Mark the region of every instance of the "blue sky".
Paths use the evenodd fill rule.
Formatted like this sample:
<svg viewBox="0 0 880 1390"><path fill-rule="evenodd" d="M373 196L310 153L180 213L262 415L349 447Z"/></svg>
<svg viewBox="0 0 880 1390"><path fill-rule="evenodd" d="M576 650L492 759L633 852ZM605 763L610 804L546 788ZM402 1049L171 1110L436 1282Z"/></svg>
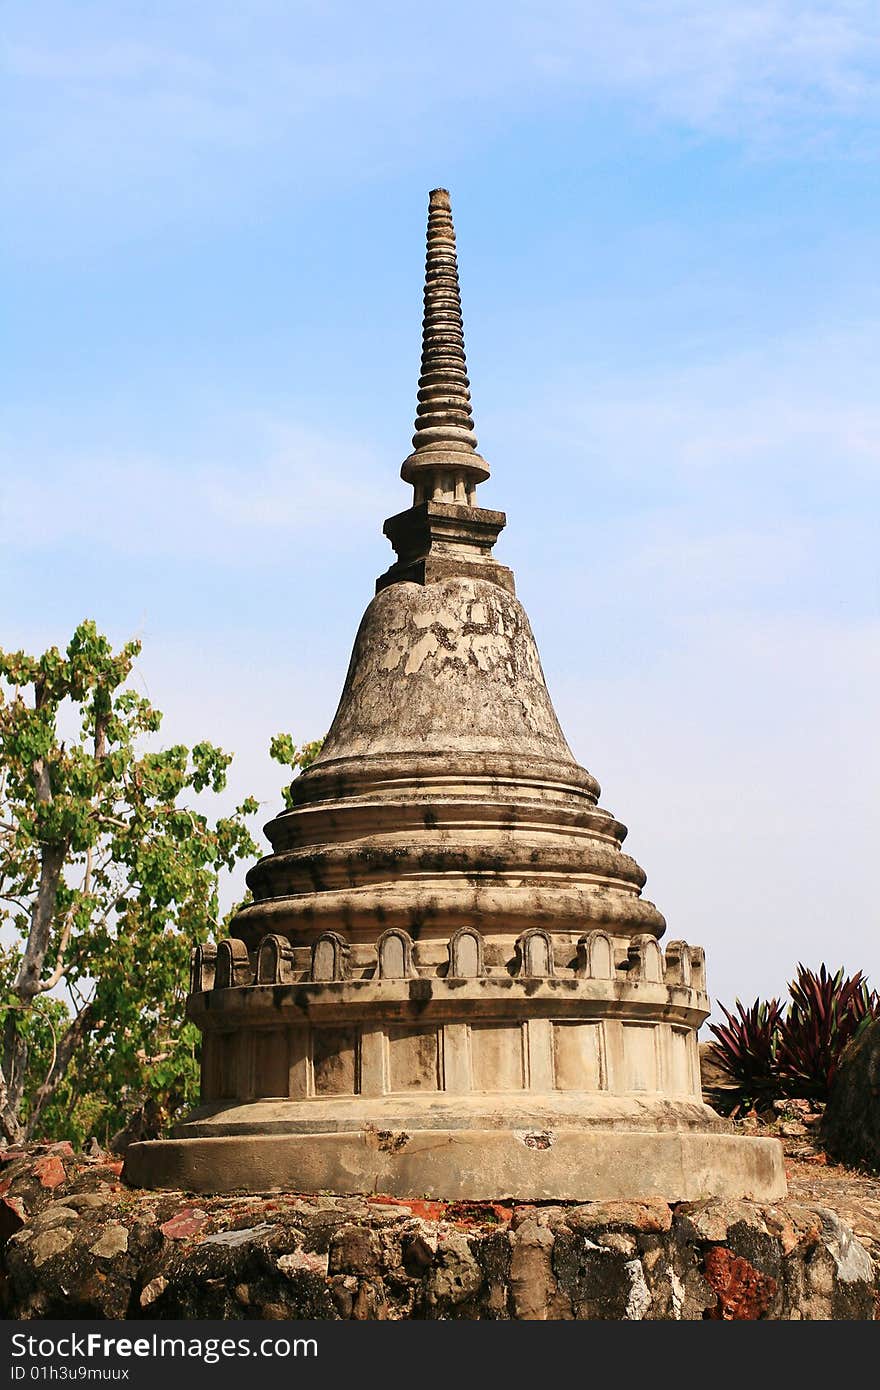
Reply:
<svg viewBox="0 0 880 1390"><path fill-rule="evenodd" d="M453 193L477 434L494 473L480 500L509 512L498 555L515 569L561 719L576 754L599 779L674 935L707 946L711 990L723 1001L782 989L798 959L866 968L880 985L876 904L878 593L880 11L871 3L517 0L424 7L387 3L46 3L11 4L5 13L4 456L1 498L4 645L62 644L78 619L92 615L117 642L137 633L146 644L136 677L165 714L168 739L211 737L237 753L231 792L255 791L273 810L280 779L265 750L281 727L306 741L330 724L359 615L390 556L380 523L408 502L397 468L409 449L417 371L426 192L441 183Z"/></svg>

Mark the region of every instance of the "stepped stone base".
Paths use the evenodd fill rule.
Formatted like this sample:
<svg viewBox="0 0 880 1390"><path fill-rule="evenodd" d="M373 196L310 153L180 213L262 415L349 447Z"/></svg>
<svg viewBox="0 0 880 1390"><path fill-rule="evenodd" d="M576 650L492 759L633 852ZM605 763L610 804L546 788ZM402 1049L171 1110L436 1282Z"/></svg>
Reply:
<svg viewBox="0 0 880 1390"><path fill-rule="evenodd" d="M358 1131L303 1134L228 1135L164 1140L132 1145L127 1152L125 1176L133 1185L211 1192L278 1188L339 1193L389 1193L402 1198L442 1198L446 1200L636 1200L695 1201L722 1196L772 1202L786 1196L781 1147L777 1141L710 1132L642 1132L630 1130L573 1129L473 1130L424 1129L411 1131L366 1129Z"/></svg>

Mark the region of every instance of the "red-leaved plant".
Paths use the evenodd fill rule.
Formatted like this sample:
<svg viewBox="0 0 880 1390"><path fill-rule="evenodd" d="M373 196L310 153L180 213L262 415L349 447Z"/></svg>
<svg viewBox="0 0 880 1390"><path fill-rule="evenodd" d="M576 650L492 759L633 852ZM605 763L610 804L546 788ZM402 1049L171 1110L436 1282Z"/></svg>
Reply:
<svg viewBox="0 0 880 1390"><path fill-rule="evenodd" d="M869 989L861 971L848 978L841 967L833 976L822 963L817 973L799 963L796 978L788 985L791 1001L785 1014L778 1000L758 1001L746 1009L738 999L734 1015L721 1005L726 1024L711 1025L717 1063L737 1087L739 1104L745 1107L774 1098L801 1098L826 1101L844 1049L873 1018L880 1017L880 995Z"/></svg>
<svg viewBox="0 0 880 1390"><path fill-rule="evenodd" d="M764 1001L756 1000L748 1009L737 998L735 1015L720 1005L727 1023L709 1026L715 1038L715 1051L718 1064L738 1087L740 1104L748 1106L778 1094L778 1074L776 1068L776 1052L782 1008L778 1000Z"/></svg>
<svg viewBox="0 0 880 1390"><path fill-rule="evenodd" d="M780 1026L776 1062L785 1095L826 1101L844 1049L872 1019L880 1016L880 995L869 989L861 970L851 977L845 977L842 967L832 976L823 964L817 973L799 964L797 978L788 986L792 1001Z"/></svg>

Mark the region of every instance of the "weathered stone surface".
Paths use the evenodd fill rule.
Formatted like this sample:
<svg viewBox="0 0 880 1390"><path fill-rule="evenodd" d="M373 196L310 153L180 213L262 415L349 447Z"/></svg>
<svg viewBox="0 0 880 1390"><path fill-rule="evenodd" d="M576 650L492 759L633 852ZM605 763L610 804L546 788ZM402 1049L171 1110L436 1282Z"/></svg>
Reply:
<svg viewBox="0 0 880 1390"><path fill-rule="evenodd" d="M322 1254L315 1251L296 1250L288 1254L282 1255L276 1262L277 1268L284 1274L292 1277L298 1272L302 1270L323 1276L327 1274L329 1265L327 1253Z"/></svg>
<svg viewBox="0 0 880 1390"><path fill-rule="evenodd" d="M575 764L550 701L535 642L524 608L505 590L487 581L453 577L435 585L401 584L382 591L370 604L355 641L348 682L321 761L360 756L437 753L451 760L458 753L541 756L552 762ZM450 719L450 697L457 702L459 718L456 725Z"/></svg>
<svg viewBox="0 0 880 1390"><path fill-rule="evenodd" d="M64 1205L59 1202L47 1206L34 1217L33 1224L34 1230L48 1229L53 1226L62 1225L77 1219L78 1215L77 1210L70 1206Z"/></svg>
<svg viewBox="0 0 880 1390"><path fill-rule="evenodd" d="M112 1200L112 1193L108 1192L81 1192L65 1195L65 1202L67 1206L79 1212L100 1209L109 1205Z"/></svg>
<svg viewBox="0 0 880 1390"><path fill-rule="evenodd" d="M89 1248L92 1254L104 1259L110 1259L127 1251L129 1235L126 1227L116 1222L110 1222L104 1227L98 1240Z"/></svg>
<svg viewBox="0 0 880 1390"><path fill-rule="evenodd" d="M484 1282L484 1272L475 1256L471 1240L464 1234L453 1230L438 1233L438 1241L431 1288L431 1297L438 1304L463 1304L479 1292Z"/></svg>
<svg viewBox="0 0 880 1390"><path fill-rule="evenodd" d="M568 1214L568 1223L572 1228L587 1233L599 1227L609 1231L665 1232L669 1230L671 1223L671 1209L666 1202L642 1203L622 1201L618 1202L597 1202L575 1207Z"/></svg>
<svg viewBox="0 0 880 1390"><path fill-rule="evenodd" d="M147 1308L159 1298L167 1286L167 1279L163 1276L158 1276L143 1287L139 1297L139 1303L141 1308Z"/></svg>
<svg viewBox="0 0 880 1390"><path fill-rule="evenodd" d="M745 1194L752 1200L775 1200L784 1195L786 1185L778 1141L727 1134L628 1129L607 1115L603 1124L529 1132L477 1128L401 1130L396 1143L376 1146L364 1131L212 1136L193 1142L200 1128L196 1123L183 1138L133 1146L126 1160L130 1182L146 1181L158 1187L217 1192L246 1188L257 1170L262 1186L284 1188L297 1181L312 1190L346 1192L391 1189L400 1197L413 1197L426 1191L449 1200L490 1201L500 1197L547 1201L557 1197L574 1202L588 1194L595 1199L698 1200L714 1193L727 1198ZM193 1233L183 1224L181 1235Z"/></svg>
<svg viewBox="0 0 880 1390"><path fill-rule="evenodd" d="M27 1219L26 1209L21 1198L3 1195L0 1199L0 1247L4 1244L7 1239L23 1227Z"/></svg>
<svg viewBox="0 0 880 1390"><path fill-rule="evenodd" d="M234 1247L250 1243L270 1233L273 1229L272 1224L265 1222L253 1227L226 1231L221 1231L204 1237L204 1244L209 1245L220 1245L230 1247Z"/></svg>
<svg viewBox="0 0 880 1390"><path fill-rule="evenodd" d="M871 1023L847 1049L833 1084L821 1127L822 1140L829 1153L850 1164L861 1164L875 1171L880 1171L880 1018Z"/></svg>
<svg viewBox="0 0 880 1390"><path fill-rule="evenodd" d="M73 1234L65 1228L54 1228L44 1233L35 1235L29 1242L28 1254L35 1268L39 1268L48 1260L66 1250L73 1243Z"/></svg>

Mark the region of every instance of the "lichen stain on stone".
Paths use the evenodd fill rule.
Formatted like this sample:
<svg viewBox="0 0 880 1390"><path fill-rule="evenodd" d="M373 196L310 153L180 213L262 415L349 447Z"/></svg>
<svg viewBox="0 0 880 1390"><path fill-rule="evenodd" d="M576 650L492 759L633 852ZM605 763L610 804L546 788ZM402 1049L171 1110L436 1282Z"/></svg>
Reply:
<svg viewBox="0 0 880 1390"><path fill-rule="evenodd" d="M473 657L479 669L487 673L491 671L496 665L504 665L509 672L511 663L504 660L504 650L493 634L475 634L471 636L465 636L460 639L458 645L461 652Z"/></svg>
<svg viewBox="0 0 880 1390"><path fill-rule="evenodd" d="M389 1130L379 1130L377 1134L377 1146L380 1151L393 1154L401 1151L406 1148L410 1136L404 1131L396 1132Z"/></svg>
<svg viewBox="0 0 880 1390"><path fill-rule="evenodd" d="M419 978L421 979L412 980L409 985L409 998L412 1003L423 1008L431 1001L433 994L433 990L430 980L426 978Z"/></svg>

